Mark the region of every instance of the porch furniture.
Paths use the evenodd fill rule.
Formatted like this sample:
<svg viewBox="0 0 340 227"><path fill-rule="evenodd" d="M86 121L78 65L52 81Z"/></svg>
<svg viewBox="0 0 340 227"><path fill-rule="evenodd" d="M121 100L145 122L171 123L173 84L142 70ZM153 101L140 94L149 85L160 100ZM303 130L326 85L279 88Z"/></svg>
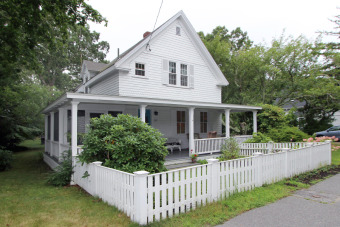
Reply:
<svg viewBox="0 0 340 227"><path fill-rule="evenodd" d="M183 150L181 148L181 140L180 140L176 138L168 138L166 144L165 142L165 147L166 145L167 149L171 151L171 153L173 153L173 149L175 148L179 149L179 151Z"/></svg>
<svg viewBox="0 0 340 227"><path fill-rule="evenodd" d="M208 134L208 138L216 138L217 136L217 132L215 131L209 131Z"/></svg>

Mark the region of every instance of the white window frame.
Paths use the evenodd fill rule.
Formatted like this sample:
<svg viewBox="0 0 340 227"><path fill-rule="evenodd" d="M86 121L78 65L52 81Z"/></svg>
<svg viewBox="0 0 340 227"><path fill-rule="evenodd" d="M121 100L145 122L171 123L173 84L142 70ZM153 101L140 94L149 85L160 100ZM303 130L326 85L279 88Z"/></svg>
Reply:
<svg viewBox="0 0 340 227"><path fill-rule="evenodd" d="M169 85L173 85L176 86L177 84L177 62L173 61L169 61ZM171 65L174 64L174 67ZM174 69L174 71L171 70ZM174 82L174 83L171 82L175 81Z"/></svg>
<svg viewBox="0 0 340 227"><path fill-rule="evenodd" d="M188 87L189 83L188 70L188 65L186 64L181 63L180 66L180 86L184 87ZM183 70L182 66L185 66L186 70L185 68L185 71ZM183 82L184 82L184 78L186 82L186 86ZM185 72L185 74L183 73Z"/></svg>
<svg viewBox="0 0 340 227"><path fill-rule="evenodd" d="M139 62L135 62L135 69L134 76L139 77L146 77L146 64L144 63ZM143 65L144 69L138 68L137 69L137 65ZM144 72L144 75L141 75L137 74L137 71Z"/></svg>
<svg viewBox="0 0 340 227"><path fill-rule="evenodd" d="M176 34L177 36L181 36L181 27L177 26L176 27Z"/></svg>

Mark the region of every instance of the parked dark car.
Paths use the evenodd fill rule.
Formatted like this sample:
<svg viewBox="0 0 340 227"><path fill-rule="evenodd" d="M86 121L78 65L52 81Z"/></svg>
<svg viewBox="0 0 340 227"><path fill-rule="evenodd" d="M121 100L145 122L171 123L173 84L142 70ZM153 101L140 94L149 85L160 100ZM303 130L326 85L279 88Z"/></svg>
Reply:
<svg viewBox="0 0 340 227"><path fill-rule="evenodd" d="M335 136L336 137L339 139L340 139L340 125L336 126L334 126L324 131L318 132L316 132L316 137L328 136L329 137Z"/></svg>

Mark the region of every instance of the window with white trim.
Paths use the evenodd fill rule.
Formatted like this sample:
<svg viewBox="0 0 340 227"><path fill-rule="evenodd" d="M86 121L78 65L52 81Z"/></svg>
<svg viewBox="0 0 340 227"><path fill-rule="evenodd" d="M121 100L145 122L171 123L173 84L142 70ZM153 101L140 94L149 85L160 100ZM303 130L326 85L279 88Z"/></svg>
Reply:
<svg viewBox="0 0 340 227"><path fill-rule="evenodd" d="M169 62L169 84L174 85L176 85L176 76L177 78L176 71L176 62Z"/></svg>
<svg viewBox="0 0 340 227"><path fill-rule="evenodd" d="M188 86L188 70L187 65L183 64L180 65L181 69L181 86Z"/></svg>
<svg viewBox="0 0 340 227"><path fill-rule="evenodd" d="M181 36L181 31L180 27L176 27L176 35Z"/></svg>
<svg viewBox="0 0 340 227"><path fill-rule="evenodd" d="M208 120L207 116L207 112L200 112L200 133L207 133L207 124Z"/></svg>
<svg viewBox="0 0 340 227"><path fill-rule="evenodd" d="M135 75L140 76L145 76L145 65L140 63L135 63Z"/></svg>
<svg viewBox="0 0 340 227"><path fill-rule="evenodd" d="M185 126L186 122L185 117L185 111L177 111L177 134L185 134Z"/></svg>

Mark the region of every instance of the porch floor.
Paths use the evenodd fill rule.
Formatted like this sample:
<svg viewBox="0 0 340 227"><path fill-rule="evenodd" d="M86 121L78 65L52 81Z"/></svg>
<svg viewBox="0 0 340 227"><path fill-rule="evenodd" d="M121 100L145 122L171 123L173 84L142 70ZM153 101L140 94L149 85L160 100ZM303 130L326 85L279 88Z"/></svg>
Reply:
<svg viewBox="0 0 340 227"><path fill-rule="evenodd" d="M197 165L199 165L199 163L192 163L191 159L189 156L189 149L183 149L180 151L176 149L171 153L169 150L169 154L166 156L165 161L165 165L168 170L173 169L182 168ZM212 154L201 154L198 159L204 159L215 158L221 155L221 152L216 152Z"/></svg>

